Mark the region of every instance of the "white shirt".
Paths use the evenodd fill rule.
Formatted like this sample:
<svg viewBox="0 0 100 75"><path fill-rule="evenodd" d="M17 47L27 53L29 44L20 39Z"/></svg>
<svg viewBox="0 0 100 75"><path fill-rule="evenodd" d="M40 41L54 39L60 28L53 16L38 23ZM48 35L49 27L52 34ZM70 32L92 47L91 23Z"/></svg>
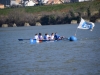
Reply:
<svg viewBox="0 0 100 75"><path fill-rule="evenodd" d="M34 39L38 40L39 39L37 34L36 36L35 34Z"/></svg>
<svg viewBox="0 0 100 75"><path fill-rule="evenodd" d="M43 40L43 36L41 35L42 36L38 36L39 40Z"/></svg>
<svg viewBox="0 0 100 75"><path fill-rule="evenodd" d="M46 38L46 40L49 40L49 36L50 37L47 33Z"/></svg>
<svg viewBox="0 0 100 75"><path fill-rule="evenodd" d="M51 37L50 35L50 40L54 40L54 35L52 35Z"/></svg>

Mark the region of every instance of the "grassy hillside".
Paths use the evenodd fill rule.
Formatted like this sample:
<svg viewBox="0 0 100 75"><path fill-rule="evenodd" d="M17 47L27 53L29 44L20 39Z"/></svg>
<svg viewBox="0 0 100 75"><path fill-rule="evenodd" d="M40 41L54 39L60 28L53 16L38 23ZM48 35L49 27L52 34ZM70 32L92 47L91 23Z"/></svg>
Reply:
<svg viewBox="0 0 100 75"><path fill-rule="evenodd" d="M76 11L79 10L86 11L86 8L90 6L92 12L93 11L98 11L99 8L100 10L100 1L98 0L99 1L88 2L84 2L78 3L80 2L76 3L72 3L64 4L54 5L50 5L38 6L28 7L14 8L10 8L0 9L0 15L4 15L2 14L7 15L9 12L14 11L19 11L17 10L23 11L29 13L35 13L48 12L57 11L62 12L66 12L72 9L72 10Z"/></svg>
<svg viewBox="0 0 100 75"><path fill-rule="evenodd" d="M86 18L87 19L93 22L96 22L96 19L100 18L100 0L96 1L88 2L84 2L78 3L80 2L74 3L62 4L52 5L36 6L30 7L26 7L14 8L10 8L0 9L0 26L1 28L2 24L9 24L7 25L12 26L14 23L19 26L23 26L25 23L29 23L31 25L35 26L37 22L41 23L43 25L49 25L64 24L70 24L72 20L76 20L78 24L80 21L80 17Z"/></svg>

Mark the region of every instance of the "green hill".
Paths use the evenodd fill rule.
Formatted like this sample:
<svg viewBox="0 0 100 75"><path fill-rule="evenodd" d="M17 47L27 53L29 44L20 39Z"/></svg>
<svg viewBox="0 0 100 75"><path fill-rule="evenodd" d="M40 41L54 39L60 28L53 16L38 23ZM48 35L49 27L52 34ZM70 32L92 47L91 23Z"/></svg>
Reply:
<svg viewBox="0 0 100 75"><path fill-rule="evenodd" d="M88 19L93 22L97 21L95 20L99 18L100 18L100 0L96 0L94 1L84 2L70 3L64 4L48 5L37 6L27 7L11 8L0 9L0 27L3 24L9 24L9 26L12 26L13 23L15 23L20 26L23 26L25 22L26 23L29 23L30 25L34 25L37 23L35 22L39 22L43 25L49 25L54 24L52 25L61 24L68 24L66 23L70 24L72 20L76 20L78 24L80 20L80 16L81 17Z"/></svg>
<svg viewBox="0 0 100 75"><path fill-rule="evenodd" d="M84 2L70 3L64 4L50 5L37 6L27 7L14 8L10 8L0 9L0 15L4 15L3 14L7 15L9 12L14 11L20 11L18 10L23 11L29 13L35 13L48 12L58 11L61 12L66 12L70 10L78 11L78 10L82 11L80 10L84 11L88 10L85 8L88 8L90 6L91 11L98 11L100 8L100 1L98 0L99 1L94 1L90 2L92 1L88 2Z"/></svg>

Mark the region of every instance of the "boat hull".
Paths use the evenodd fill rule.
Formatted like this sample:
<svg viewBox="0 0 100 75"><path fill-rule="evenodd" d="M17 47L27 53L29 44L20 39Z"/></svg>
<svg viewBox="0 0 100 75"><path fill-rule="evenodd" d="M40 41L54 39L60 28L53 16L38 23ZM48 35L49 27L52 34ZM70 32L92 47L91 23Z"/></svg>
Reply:
<svg viewBox="0 0 100 75"><path fill-rule="evenodd" d="M32 44L37 43L48 42L54 42L58 40L42 40L30 39L30 43Z"/></svg>

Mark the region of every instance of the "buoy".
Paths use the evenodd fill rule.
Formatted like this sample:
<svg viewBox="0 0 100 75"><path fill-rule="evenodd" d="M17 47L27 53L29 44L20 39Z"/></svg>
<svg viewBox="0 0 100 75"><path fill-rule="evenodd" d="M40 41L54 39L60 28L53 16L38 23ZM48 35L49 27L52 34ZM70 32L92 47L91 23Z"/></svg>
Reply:
<svg viewBox="0 0 100 75"><path fill-rule="evenodd" d="M30 43L32 44L36 43L36 40L34 39L30 39Z"/></svg>
<svg viewBox="0 0 100 75"><path fill-rule="evenodd" d="M67 39L70 41L77 41L77 38L74 36L72 36Z"/></svg>

